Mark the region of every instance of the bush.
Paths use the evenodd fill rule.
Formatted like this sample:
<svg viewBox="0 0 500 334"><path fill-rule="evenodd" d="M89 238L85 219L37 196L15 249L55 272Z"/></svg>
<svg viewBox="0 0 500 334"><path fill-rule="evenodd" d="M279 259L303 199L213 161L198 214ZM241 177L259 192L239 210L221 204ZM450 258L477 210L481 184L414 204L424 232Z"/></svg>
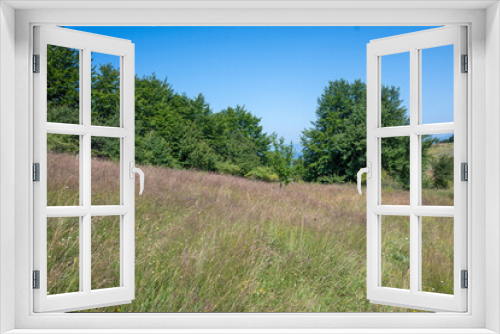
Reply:
<svg viewBox="0 0 500 334"><path fill-rule="evenodd" d="M150 131L144 136L136 136L135 139L136 148L135 153L135 162L138 164L147 164L178 169L181 167L178 161L173 157L171 148L168 142L155 131Z"/></svg>
<svg viewBox="0 0 500 334"><path fill-rule="evenodd" d="M253 169L248 173L244 176L246 177L255 180L259 180L267 182L279 182L279 176L272 171L269 167L258 167L254 169Z"/></svg>
<svg viewBox="0 0 500 334"><path fill-rule="evenodd" d="M390 175L389 172L382 168L381 173L381 186L382 188L391 189L406 189L404 183L400 181L397 177Z"/></svg>
<svg viewBox="0 0 500 334"><path fill-rule="evenodd" d="M452 156L447 155L443 155L436 159L432 163L432 172L434 180L434 186L437 188L448 188L452 184L453 180L453 168L454 160Z"/></svg>
<svg viewBox="0 0 500 334"><path fill-rule="evenodd" d="M226 162L217 162L215 167L216 171L222 174L226 174L231 175L240 176L243 174L242 169L238 166L237 165Z"/></svg>
<svg viewBox="0 0 500 334"><path fill-rule="evenodd" d="M345 175L333 175L329 176L324 176L318 177L316 181L323 184L329 184L340 183L344 183L347 176Z"/></svg>
<svg viewBox="0 0 500 334"><path fill-rule="evenodd" d="M72 136L57 134L47 134L47 150L52 152L61 153L68 153L79 154L79 140L78 136Z"/></svg>
<svg viewBox="0 0 500 334"><path fill-rule="evenodd" d="M206 171L215 171L215 166L217 162L217 156L213 149L209 145L205 140L196 138L188 135L180 141L180 149L179 151L180 161L184 166L186 168L196 169Z"/></svg>

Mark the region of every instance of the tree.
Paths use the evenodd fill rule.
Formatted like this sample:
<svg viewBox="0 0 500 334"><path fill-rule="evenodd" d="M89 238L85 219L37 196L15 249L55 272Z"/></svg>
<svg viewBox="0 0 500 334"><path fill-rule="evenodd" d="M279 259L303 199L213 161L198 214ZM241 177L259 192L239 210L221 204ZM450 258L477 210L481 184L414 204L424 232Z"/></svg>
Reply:
<svg viewBox="0 0 500 334"><path fill-rule="evenodd" d="M111 63L108 64L103 64L98 67L94 66L92 70L92 78L91 101L92 111L91 109L92 125L120 127L120 73L119 69L114 68Z"/></svg>
<svg viewBox="0 0 500 334"><path fill-rule="evenodd" d="M264 166L267 153L269 149L270 140L265 133L262 132L262 126L260 126L260 119L253 115L243 107L237 105L236 108L229 107L211 115L212 134L207 135L215 150L220 157L221 161L236 165L241 168L243 175L260 166Z"/></svg>
<svg viewBox="0 0 500 334"><path fill-rule="evenodd" d="M366 166L366 85L359 80L350 83L343 79L329 82L318 102L318 107L316 111L316 121L312 122L312 127L303 131L302 140L304 165L306 166L305 180L315 181L321 178L342 178L348 181L354 181L358 170ZM409 137L394 137L385 139L382 148L382 167L390 176L395 178L405 187L409 187ZM403 107L399 92L399 88L383 86L381 95L382 115L382 126L408 125L409 121L406 108ZM423 155L427 149L423 146Z"/></svg>
<svg viewBox="0 0 500 334"><path fill-rule="evenodd" d="M242 106L237 105L235 108L229 107L220 111L216 117L216 121L218 126L219 135L226 136L230 133L237 133L241 135L241 137L246 137L252 140L255 144L256 152L259 157L264 158L265 154L269 149L270 141L266 133L263 133L260 123L261 119L253 115Z"/></svg>
<svg viewBox="0 0 500 334"><path fill-rule="evenodd" d="M206 141L192 132L188 132L180 143L179 161L187 168L192 168L205 171L214 171L218 161L218 158L214 151Z"/></svg>
<svg viewBox="0 0 500 334"><path fill-rule="evenodd" d="M48 122L61 122L75 124L79 123L79 51L74 49L59 46L47 45L47 95L48 111L63 107L68 111L64 115L58 114L56 118L49 112L48 113Z"/></svg>
<svg viewBox="0 0 500 334"><path fill-rule="evenodd" d="M366 165L365 153L366 149L366 86L358 80L351 84L342 79L330 83L318 100L318 107L316 111L317 120L312 122L313 128L303 130L302 143L304 164L307 170L304 178L308 181L315 181L322 177L327 177L337 175L346 175L348 179L352 181L358 170Z"/></svg>
<svg viewBox="0 0 500 334"><path fill-rule="evenodd" d="M293 144L291 142L289 145L285 144L285 139L282 137L278 138L276 133L273 133L270 137L272 144L272 150L267 152L267 158L268 164L274 171L278 175L280 182L285 184L285 186L290 182L293 171L293 167L292 162L294 154Z"/></svg>
<svg viewBox="0 0 500 334"><path fill-rule="evenodd" d="M442 155L435 160L432 164L432 170L434 185L437 188L447 188L453 184L453 167L454 161L453 156L447 155Z"/></svg>

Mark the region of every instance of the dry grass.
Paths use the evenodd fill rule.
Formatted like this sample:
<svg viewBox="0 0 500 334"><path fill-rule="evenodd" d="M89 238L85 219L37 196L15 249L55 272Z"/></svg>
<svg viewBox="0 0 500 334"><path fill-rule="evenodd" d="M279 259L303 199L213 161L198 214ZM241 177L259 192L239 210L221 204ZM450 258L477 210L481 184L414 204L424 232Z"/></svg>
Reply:
<svg viewBox="0 0 500 334"><path fill-rule="evenodd" d="M92 310L100 312L385 312L409 310L370 304L366 298L366 207L365 196L359 196L354 185L291 184L287 187L230 176L192 171L171 170L144 166L146 181L144 195L136 197L136 298L131 304ZM449 271L445 266L449 262L450 230L434 223L426 240L429 249L424 261L426 290L446 292L443 287L451 287ZM384 262L392 264L384 268L384 285L397 286L407 279L409 255L405 258L406 228L395 220L395 227L387 230L384 243ZM92 236L110 247L97 247L93 265L93 287L106 279L106 286L118 285L119 279L109 274L111 248L116 251L116 245L107 239L115 240L116 231L95 229ZM49 245L49 253L61 262L54 261L49 269L50 285L59 285L53 292L74 291L75 282L68 276L64 282L53 280L78 263L60 255L68 252L66 244L52 238ZM111 180L118 167L111 162L94 160L93 165L98 176L93 184L93 196L111 201L119 198L113 185L99 180ZM49 179L49 196L55 204L61 205L74 196L77 189L74 178ZM73 166L75 158L67 155L49 154L49 169ZM400 194L394 193L393 203L398 203ZM63 226L65 219L60 219Z"/></svg>

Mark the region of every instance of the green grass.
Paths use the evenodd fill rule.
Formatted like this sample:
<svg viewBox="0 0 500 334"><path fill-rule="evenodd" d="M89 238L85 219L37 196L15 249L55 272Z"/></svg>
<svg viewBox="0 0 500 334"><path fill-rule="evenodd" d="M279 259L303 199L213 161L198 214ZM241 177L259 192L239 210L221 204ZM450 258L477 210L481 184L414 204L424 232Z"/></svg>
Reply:
<svg viewBox="0 0 500 334"><path fill-rule="evenodd" d="M437 158L442 156L445 155L453 156L454 154L454 143L436 143L432 145L431 146L428 151L429 156L435 157Z"/></svg>
<svg viewBox="0 0 500 334"><path fill-rule="evenodd" d="M413 310L371 304L366 298L366 198L358 194L354 185L293 183L286 187L237 177L192 171L173 170L143 166L146 178L144 195L136 197L136 299L130 304L90 310L94 312L401 312ZM423 280L427 291L452 293L453 283L452 224L441 224L439 218L429 218L424 240ZM53 294L78 290L78 267L77 244L68 244L68 236L78 240L78 230L69 218L61 218L49 229L49 285ZM408 288L409 276L408 232L407 217L390 217L390 227L383 230L383 285ZM92 229L93 246L92 287L118 286L117 265L117 224L110 224L112 217L95 217L92 221L100 221ZM78 199L78 173L68 167L76 168L75 158L68 155L50 154L49 175L56 175L48 181L48 202L53 205L63 205ZM116 185L112 181L119 168L112 162L93 160L93 166L98 177L91 187L97 202L118 200ZM428 196L434 196L436 201L451 201L440 193L429 190ZM398 202L399 193L393 193L393 202Z"/></svg>

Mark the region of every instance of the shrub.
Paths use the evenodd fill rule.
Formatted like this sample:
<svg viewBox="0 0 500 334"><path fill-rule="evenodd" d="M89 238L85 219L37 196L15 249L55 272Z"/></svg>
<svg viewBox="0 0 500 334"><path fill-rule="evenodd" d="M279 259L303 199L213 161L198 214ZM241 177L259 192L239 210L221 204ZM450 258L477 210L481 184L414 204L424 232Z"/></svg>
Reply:
<svg viewBox="0 0 500 334"><path fill-rule="evenodd" d="M79 154L79 141L78 136L72 136L57 134L47 134L47 150L52 152L61 153L68 153Z"/></svg>
<svg viewBox="0 0 500 334"><path fill-rule="evenodd" d="M452 156L447 155L443 155L436 159L432 163L432 172L434 180L434 186L437 188L448 188L453 181L453 168L454 160Z"/></svg>
<svg viewBox="0 0 500 334"><path fill-rule="evenodd" d="M135 141L136 146L135 155L135 162L138 164L148 164L178 169L181 167L179 163L172 155L171 147L168 142L155 131L150 131L144 136L136 136Z"/></svg>
<svg viewBox="0 0 500 334"><path fill-rule="evenodd" d="M320 183L327 184L340 183L344 183L347 176L345 175L332 175L330 176L322 176L318 178L317 179L316 181Z"/></svg>
<svg viewBox="0 0 500 334"><path fill-rule="evenodd" d="M390 175L388 171L382 168L381 173L381 186L382 188L391 189L403 189L405 188L405 184L396 177L391 175Z"/></svg>
<svg viewBox="0 0 500 334"><path fill-rule="evenodd" d="M227 162L217 162L215 167L216 171L222 174L226 174L230 175L241 176L243 173L241 168L237 165Z"/></svg>
<svg viewBox="0 0 500 334"><path fill-rule="evenodd" d="M245 175L245 177L255 180L259 180L267 182L279 182L279 176L272 171L269 167L259 167L252 169L250 172Z"/></svg>
<svg viewBox="0 0 500 334"><path fill-rule="evenodd" d="M183 167L207 171L215 171L215 166L217 162L217 156L213 149L209 145L205 140L196 138L190 135L185 135L187 136L180 141L180 151L179 149L180 162L185 166Z"/></svg>

